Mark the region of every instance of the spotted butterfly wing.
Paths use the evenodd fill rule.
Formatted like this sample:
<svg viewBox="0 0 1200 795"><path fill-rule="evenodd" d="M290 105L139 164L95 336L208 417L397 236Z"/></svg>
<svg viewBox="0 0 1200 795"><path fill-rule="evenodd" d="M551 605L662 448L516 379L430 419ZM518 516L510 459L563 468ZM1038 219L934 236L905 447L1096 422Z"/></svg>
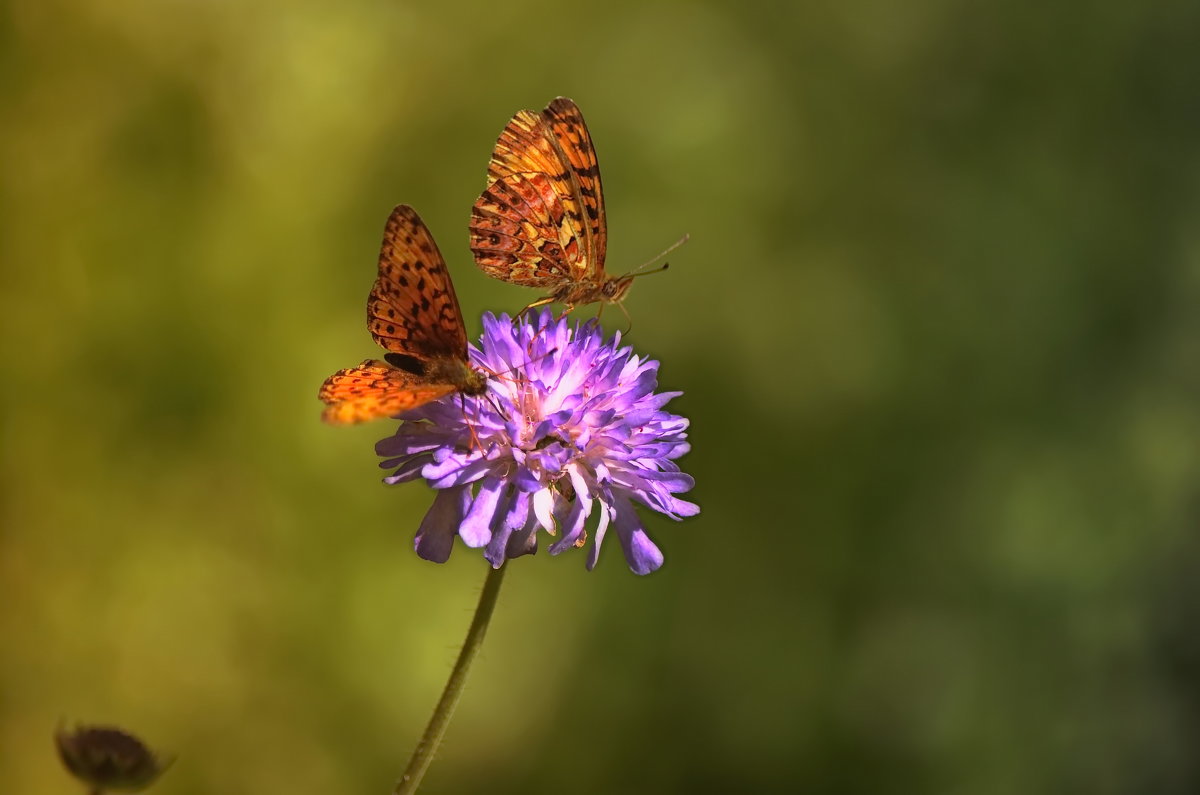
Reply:
<svg viewBox="0 0 1200 795"><path fill-rule="evenodd" d="M526 308L560 300L570 308L595 301L620 302L629 286L629 277L611 278L604 270L607 232L602 185L596 154L583 115L573 100L559 97L540 112L522 110L513 117L497 141L488 169L487 186L474 205L470 225L470 243L477 265L490 276L516 284L547 289L552 294Z"/></svg>
<svg viewBox="0 0 1200 795"><path fill-rule="evenodd" d="M319 393L320 399L328 404L322 418L333 424L354 424L381 417L393 416L454 392L457 386L450 383L423 383L419 377L383 361L367 360L357 367L342 369L326 379Z"/></svg>
<svg viewBox="0 0 1200 795"><path fill-rule="evenodd" d="M378 265L378 275L368 298L366 323L375 341L388 352L384 361L368 360L357 367L340 370L324 381L318 397L328 405L322 418L333 424L346 424L395 415L454 392L477 395L486 390L486 375L470 367L462 314L445 263L429 230L413 208L402 204L393 210L386 225Z"/></svg>
<svg viewBox="0 0 1200 795"><path fill-rule="evenodd" d="M451 357L466 358L467 342L461 312L445 262L429 230L414 209L407 205L399 205L391 213L386 225L379 258L378 275L368 299L367 314L369 331L379 345L392 353L424 359Z"/></svg>

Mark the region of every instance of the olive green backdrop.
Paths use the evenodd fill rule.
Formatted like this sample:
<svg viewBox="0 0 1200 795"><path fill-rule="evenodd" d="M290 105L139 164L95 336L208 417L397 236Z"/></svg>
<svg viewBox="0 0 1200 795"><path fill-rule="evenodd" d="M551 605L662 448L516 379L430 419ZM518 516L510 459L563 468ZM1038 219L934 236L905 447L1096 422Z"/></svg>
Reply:
<svg viewBox="0 0 1200 795"><path fill-rule="evenodd" d="M646 579L629 573L613 540L591 574L580 552L515 561L489 639L425 790L431 793L1172 793L1200 789L1200 366L1200 7L1193 2L993 4L924 0L906 3L541 3L26 0L0 9L0 379L0 792L77 793L54 759L50 737L59 718L120 724L178 758L156 793L387 793L431 710L468 623L486 566L461 545L444 567L416 559L410 540L431 495L423 485L381 486L372 445L390 424L335 429L319 423L315 390L329 372L375 354L362 317L384 220L396 202L417 206L447 254L472 336L485 309L514 311L537 294L488 279L470 261L466 225L494 140L511 114L567 94L584 108L603 166L610 228L609 269L623 273L690 231L669 272L637 283L627 303L638 350L662 360L661 388L686 392L672 406L691 418L694 452L682 460L704 513L685 523L648 519L667 564Z"/></svg>

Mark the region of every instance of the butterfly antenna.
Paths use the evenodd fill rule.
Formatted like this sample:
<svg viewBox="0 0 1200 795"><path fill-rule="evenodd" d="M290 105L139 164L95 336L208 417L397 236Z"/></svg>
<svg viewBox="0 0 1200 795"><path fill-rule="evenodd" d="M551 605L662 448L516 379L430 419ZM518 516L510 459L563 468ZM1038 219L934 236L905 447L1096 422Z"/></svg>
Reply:
<svg viewBox="0 0 1200 795"><path fill-rule="evenodd" d="M547 296L530 304L525 307L513 317L513 322L516 323L532 310L538 307L553 303L555 299L551 296Z"/></svg>
<svg viewBox="0 0 1200 795"><path fill-rule="evenodd" d="M665 263L660 267L651 271L645 271L644 269L649 267L686 243L690 238L690 234L686 234L677 241L649 261L629 272L624 276L636 276L647 275L664 271L669 268L669 263Z"/></svg>

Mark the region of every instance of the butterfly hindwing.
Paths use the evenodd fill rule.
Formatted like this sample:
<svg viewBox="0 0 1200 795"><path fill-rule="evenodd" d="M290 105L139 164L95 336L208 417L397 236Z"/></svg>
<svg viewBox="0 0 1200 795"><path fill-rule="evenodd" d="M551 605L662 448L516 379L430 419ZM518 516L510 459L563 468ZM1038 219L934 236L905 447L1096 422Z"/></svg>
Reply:
<svg viewBox="0 0 1200 795"><path fill-rule="evenodd" d="M488 275L520 285L550 289L578 279L585 261L580 255L580 245L575 231L566 220L565 208L544 174L514 174L494 181L483 193L472 211L471 244L478 264Z"/></svg>
<svg viewBox="0 0 1200 795"><path fill-rule="evenodd" d="M340 370L328 378L320 389L319 398L328 404L322 417L327 421L336 424L353 424L373 419L392 416L416 407L455 391L456 386L446 383L429 383L416 376L378 360L368 360L356 367Z"/></svg>
<svg viewBox="0 0 1200 795"><path fill-rule="evenodd" d="M500 134L489 165L487 187L473 207L469 238L477 264L489 275L512 283L545 288L563 295L582 283L598 285L605 281L604 264L606 245L606 224L599 170L591 140L579 109L570 99L558 98L540 113L527 110L519 111Z"/></svg>

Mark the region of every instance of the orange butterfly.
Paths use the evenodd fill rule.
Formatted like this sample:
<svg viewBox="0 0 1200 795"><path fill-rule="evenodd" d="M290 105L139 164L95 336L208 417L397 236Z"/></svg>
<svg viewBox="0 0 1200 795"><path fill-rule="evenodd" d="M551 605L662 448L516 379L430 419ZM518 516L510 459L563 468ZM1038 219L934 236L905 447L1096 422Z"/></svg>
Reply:
<svg viewBox="0 0 1200 795"><path fill-rule="evenodd" d="M470 366L462 314L445 263L428 228L411 206L397 205L387 221L378 266L378 276L369 296L367 308L368 327L375 341L388 352L384 361L367 360L357 367L340 370L324 381L318 397L328 405L322 419L335 424L357 423L404 412L456 391L471 396L485 393L488 375Z"/></svg>
<svg viewBox="0 0 1200 795"><path fill-rule="evenodd" d="M520 110L504 129L496 143L488 169L487 186L473 207L470 225L470 243L477 265L488 275L514 284L549 289L551 294L527 306L523 311L554 302L562 302L568 312L577 306L598 301L621 304L637 272L614 277L604 271L607 233L603 194L597 158L582 113L573 101L559 96L541 112Z"/></svg>

